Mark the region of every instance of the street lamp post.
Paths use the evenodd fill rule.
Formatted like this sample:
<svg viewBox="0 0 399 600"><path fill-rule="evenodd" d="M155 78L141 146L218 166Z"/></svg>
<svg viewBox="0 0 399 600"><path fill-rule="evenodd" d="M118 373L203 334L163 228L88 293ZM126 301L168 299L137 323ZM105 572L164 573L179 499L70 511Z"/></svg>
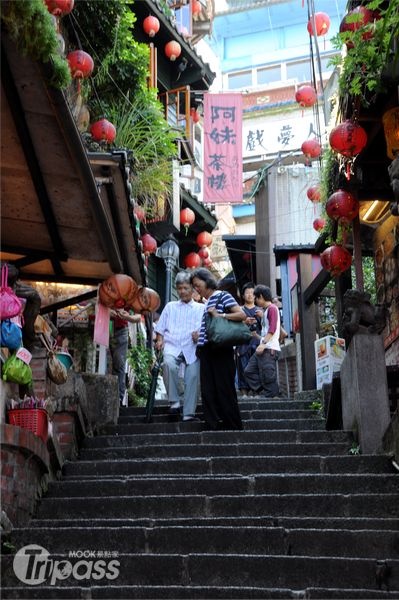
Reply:
<svg viewBox="0 0 399 600"><path fill-rule="evenodd" d="M171 300L171 277L172 269L175 265L179 257L180 250L178 245L171 234L167 239L156 251L156 255L164 260L166 268L166 281L165 300L165 304Z"/></svg>

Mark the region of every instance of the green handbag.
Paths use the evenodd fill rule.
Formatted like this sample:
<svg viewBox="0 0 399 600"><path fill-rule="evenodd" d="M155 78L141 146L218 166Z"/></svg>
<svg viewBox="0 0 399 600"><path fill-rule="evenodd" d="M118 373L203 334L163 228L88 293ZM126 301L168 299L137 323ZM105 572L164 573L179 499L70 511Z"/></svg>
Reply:
<svg viewBox="0 0 399 600"><path fill-rule="evenodd" d="M247 344L252 339L252 335L247 325L241 321L233 321L219 317L212 317L209 313L205 313L205 321L208 343L220 347L230 347L243 344ZM215 307L216 309L220 301L218 301Z"/></svg>

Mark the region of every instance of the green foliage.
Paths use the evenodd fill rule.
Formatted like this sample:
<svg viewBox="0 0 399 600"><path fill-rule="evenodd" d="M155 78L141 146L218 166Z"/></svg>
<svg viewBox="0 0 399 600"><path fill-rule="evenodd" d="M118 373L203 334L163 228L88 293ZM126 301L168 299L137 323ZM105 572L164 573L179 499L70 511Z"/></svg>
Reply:
<svg viewBox="0 0 399 600"><path fill-rule="evenodd" d="M336 48L340 48L345 44L350 44L345 57L335 57L331 63L340 66L341 72L339 79L339 91L342 96L348 94L354 98L358 98L363 106L367 107L374 101L377 94L384 91L384 75L389 64L397 66L399 55L394 43L399 34L399 0L391 0L388 4L382 0L374 0L363 5L370 10L377 11L381 18L354 31L347 31L336 35L331 41ZM355 22L358 17L355 16L347 18Z"/></svg>
<svg viewBox="0 0 399 600"><path fill-rule="evenodd" d="M322 410L322 403L319 401L313 401L309 406L310 409L316 412L318 416L321 414Z"/></svg>
<svg viewBox="0 0 399 600"><path fill-rule="evenodd" d="M360 445L359 445L355 442L353 442L351 447L348 452L351 455L360 455Z"/></svg>
<svg viewBox="0 0 399 600"><path fill-rule="evenodd" d="M146 404L151 384L151 372L153 361L153 355L151 350L145 346L145 340L143 335L138 331L137 338L137 344L129 349L127 359L128 363L134 371L134 392L132 400L134 404L142 406Z"/></svg>
<svg viewBox="0 0 399 600"><path fill-rule="evenodd" d="M10 36L17 44L23 54L28 55L33 59L44 63L52 62L53 73L50 84L59 88L66 88L71 82L71 78L68 63L59 53L59 44L53 20L43 0L7 0L2 2L1 11L1 18Z"/></svg>

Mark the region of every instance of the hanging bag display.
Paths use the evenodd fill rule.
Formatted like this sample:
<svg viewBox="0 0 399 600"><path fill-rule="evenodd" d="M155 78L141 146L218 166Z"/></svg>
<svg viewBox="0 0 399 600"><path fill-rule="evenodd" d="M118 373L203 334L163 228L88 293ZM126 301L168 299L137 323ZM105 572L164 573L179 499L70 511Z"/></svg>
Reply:
<svg viewBox="0 0 399 600"><path fill-rule="evenodd" d="M1 337L0 346L7 348L11 350L15 350L22 346L22 331L20 327L9 319L8 319L1 322Z"/></svg>
<svg viewBox="0 0 399 600"><path fill-rule="evenodd" d="M2 375L3 380L23 385L29 385L32 381L32 371L29 362L31 358L29 351L24 348L20 348L17 352L8 358L4 363Z"/></svg>
<svg viewBox="0 0 399 600"><path fill-rule="evenodd" d="M45 336L44 335L40 335L42 342L48 351L47 356L47 372L49 377L52 382L58 385L61 385L67 382L68 377L68 373L65 366L57 357L55 353L50 346Z"/></svg>
<svg viewBox="0 0 399 600"><path fill-rule="evenodd" d="M0 300L0 319L2 320L11 318L19 315L22 309L22 303L20 299L16 296L12 288L8 287L8 267L5 263L1 270L1 277Z"/></svg>
<svg viewBox="0 0 399 600"><path fill-rule="evenodd" d="M208 342L214 346L223 347L230 347L243 344L247 344L252 339L252 335L247 325L242 321L233 321L220 317L212 317L209 313L205 313L205 319L208 341ZM224 294L221 294L219 299L215 306L217 308Z"/></svg>

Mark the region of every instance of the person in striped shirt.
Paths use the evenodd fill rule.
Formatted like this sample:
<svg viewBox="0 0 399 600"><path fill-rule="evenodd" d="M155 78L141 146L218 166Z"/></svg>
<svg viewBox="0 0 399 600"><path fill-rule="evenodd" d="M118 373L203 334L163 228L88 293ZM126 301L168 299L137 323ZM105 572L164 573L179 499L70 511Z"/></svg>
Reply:
<svg viewBox="0 0 399 600"><path fill-rule="evenodd" d="M163 351L163 376L170 403L170 413L178 416L183 405L183 421L190 421L195 420L195 414L198 397L199 385L199 361L196 355L196 346L204 308L203 304L196 302L192 299L193 288L190 279L190 274L186 272L181 272L176 275L175 286L180 300L167 303L154 329L156 334L155 343L155 348ZM182 392L180 378L182 368L184 372L184 392Z"/></svg>
<svg viewBox="0 0 399 600"><path fill-rule="evenodd" d="M235 364L233 347L224 348L213 346L208 343L205 320L203 315L199 336L197 350L200 356L200 372L201 394L205 423L207 428L211 430L224 429L241 430L243 427L237 399L235 384ZM206 299L205 310L215 318L223 318L234 321L244 321L247 316L230 293L218 290L216 280L207 268L198 268L191 274L191 281L194 288L201 296Z"/></svg>

